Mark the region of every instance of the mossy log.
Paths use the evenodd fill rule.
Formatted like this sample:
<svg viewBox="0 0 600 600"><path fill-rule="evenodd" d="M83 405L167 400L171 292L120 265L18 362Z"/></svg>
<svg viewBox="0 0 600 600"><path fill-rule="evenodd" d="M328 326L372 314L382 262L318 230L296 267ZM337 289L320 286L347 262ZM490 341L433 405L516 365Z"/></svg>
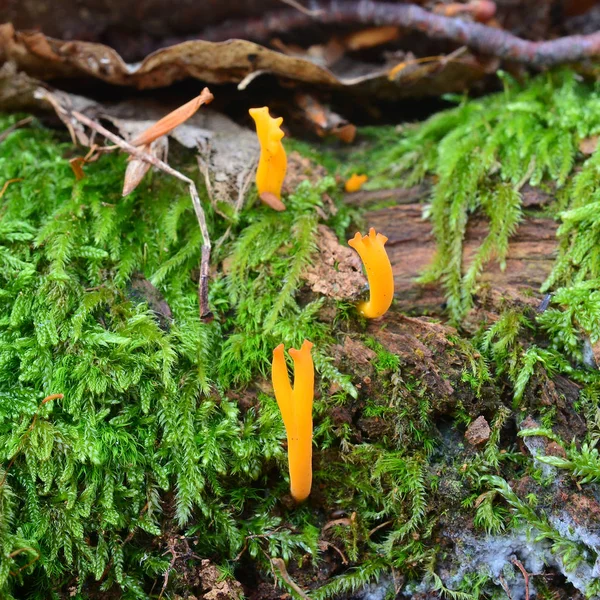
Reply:
<svg viewBox="0 0 600 600"><path fill-rule="evenodd" d="M445 299L443 288L439 285L420 285L417 280L432 262L436 253L436 242L432 232L431 221L423 219L423 202L431 192L428 186L422 185L407 190L401 189L371 193L355 194L351 201L356 204L368 205L369 201L379 200L399 201L395 205L369 211L364 215L367 225L379 231L385 231L388 238L386 246L392 264L395 280L395 298L399 309L414 314L432 313L443 314ZM510 299L529 304L540 304L544 296L539 290L553 268L557 252L556 234L558 227L556 220L543 215L540 209L548 200L548 195L530 187L524 194L524 203L528 211L512 238L504 270L495 260L487 264L480 280L480 292L491 298L500 312L500 299ZM469 221L463 248L465 267L469 264L489 232L489 222L483 218L475 216Z"/></svg>

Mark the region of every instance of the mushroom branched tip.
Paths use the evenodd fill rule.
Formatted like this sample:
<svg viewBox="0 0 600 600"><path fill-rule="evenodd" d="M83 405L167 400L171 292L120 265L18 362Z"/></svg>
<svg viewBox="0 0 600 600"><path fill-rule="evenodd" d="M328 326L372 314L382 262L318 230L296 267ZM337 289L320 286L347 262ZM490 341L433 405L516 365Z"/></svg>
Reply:
<svg viewBox="0 0 600 600"><path fill-rule="evenodd" d="M366 268L370 291L370 298L368 302L359 303L358 308L359 313L367 318L377 318L386 313L392 303L394 292L394 283L391 263L384 247L389 238L371 228L368 235L364 236L358 233L347 243L357 251Z"/></svg>
<svg viewBox="0 0 600 600"><path fill-rule="evenodd" d="M300 350L290 349L290 354L294 361L294 385L290 384L285 363L283 343L276 347L273 352L272 378L275 395L285 426L288 444L288 458L290 478L290 489L292 497L298 502L305 500L310 493L312 482L312 411L314 392L314 366L310 352L313 344L305 339Z"/></svg>
<svg viewBox="0 0 600 600"><path fill-rule="evenodd" d="M256 183L259 196L264 203L276 210L285 210L285 206L281 201L281 191L287 168L287 158L285 150L281 141L285 134L281 128L283 117L275 118L270 116L268 107L249 109L249 114L254 119L261 149L259 162L256 175Z"/></svg>

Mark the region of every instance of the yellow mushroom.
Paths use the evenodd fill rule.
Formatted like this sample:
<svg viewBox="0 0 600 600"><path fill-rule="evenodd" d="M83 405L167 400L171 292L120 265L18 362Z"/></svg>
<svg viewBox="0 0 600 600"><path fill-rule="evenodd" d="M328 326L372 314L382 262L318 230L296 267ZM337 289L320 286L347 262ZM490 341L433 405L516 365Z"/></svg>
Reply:
<svg viewBox="0 0 600 600"><path fill-rule="evenodd" d="M290 384L284 353L284 344L280 344L273 350L272 379L275 396L282 415L288 442L288 459L290 478L290 491L293 498L298 502L305 500L310 493L312 482L312 411L314 392L314 367L311 355L312 342L305 340L300 350L290 349L289 353L294 361L294 386Z"/></svg>
<svg viewBox="0 0 600 600"><path fill-rule="evenodd" d="M362 315L368 318L377 318L386 313L392 303L394 292L394 282L391 264L384 246L388 239L380 233L376 233L374 228L371 228L368 235L363 236L357 232L354 238L348 241L349 245L357 251L366 269L370 292L370 298L368 302L360 303L357 308Z"/></svg>
<svg viewBox="0 0 600 600"><path fill-rule="evenodd" d="M368 180L368 176L364 175L353 174L345 183L345 191L350 193L359 191L364 183Z"/></svg>
<svg viewBox="0 0 600 600"><path fill-rule="evenodd" d="M285 206L281 201L281 190L287 167L287 158L285 150L281 141L285 134L280 127L283 121L282 117L274 118L270 116L268 107L249 109L250 116L254 119L261 150L256 176L256 183L259 195L262 201L276 210L281 211L285 210Z"/></svg>

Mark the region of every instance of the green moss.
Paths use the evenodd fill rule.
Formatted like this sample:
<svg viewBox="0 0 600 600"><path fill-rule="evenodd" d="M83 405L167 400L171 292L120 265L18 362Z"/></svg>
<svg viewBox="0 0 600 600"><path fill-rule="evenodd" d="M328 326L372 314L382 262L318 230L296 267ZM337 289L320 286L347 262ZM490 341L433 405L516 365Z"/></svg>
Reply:
<svg viewBox="0 0 600 600"><path fill-rule="evenodd" d="M198 556L209 556L231 574L241 566L269 574L272 555L315 569L324 525L332 509L344 511L350 523L336 525L329 538L349 558L350 568L310 594L316 599L334 598L372 581L391 568L417 579L428 573L430 584L446 597L475 598L493 585L486 576L470 573L454 591L446 588L434 569L441 552L436 532L440 519L470 518L478 531L498 533L519 519L540 530L559 554L575 562L582 548L561 540L536 507L516 496L505 482L532 472L532 463L501 437L504 424L522 407L536 407L529 386L541 374L563 373L581 384L580 410L589 423L588 446L570 449L563 466L584 482L597 477L598 458L593 445L600 437L598 375L584 364L586 336L593 344L598 338L596 223L596 154L574 175L579 139L600 131L598 90L565 73L543 75L521 88L507 79L505 93L463 104L418 126L364 130L367 150L344 157L292 142L289 146L317 157L343 176L364 170L371 186L409 184L435 177L429 210L438 242L438 257L426 277L445 282L451 315L458 321L470 305L479 272L488 259L505 260L510 235L523 215L519 188L526 178L562 191L548 212L563 218L561 254L548 284L562 286L546 313L511 309L471 341L456 333L447 359L461 366L451 378L456 394L443 408L426 383L370 335L363 342L375 352L372 394L357 385L352 373L341 373L328 352L339 330L365 334L351 304L338 302L332 322L320 321L322 299L300 295L301 275L311 261L322 193L340 196L332 178L301 186L286 200L287 212L275 215L263 206L246 206L232 225L232 235L214 255L209 301L216 318L209 324L198 319L197 278L201 238L185 187L157 173L126 199L120 195L126 158L110 154L85 167L87 177L77 183L67 160L75 151L66 138L36 125L13 133L0 146L0 171L11 183L0 200L0 591L6 597L58 598L70 586L86 600L96 591L121 590L125 598L147 598L170 562L164 554L170 536L186 535ZM315 403L315 503L288 509L283 426L274 398L255 390L268 374L274 345L299 346L304 338L312 339L321 395ZM472 266L463 269L462 242L467 222L474 210L486 213L491 228ZM481 407L490 407L492 436L483 448L472 450L444 438L451 434L458 437ZM363 418L385 419L387 433L364 440L355 423ZM341 207L329 223L341 237L356 213ZM217 239L227 227L203 196L212 238ZM444 413L457 429L449 434L434 418ZM348 421L336 421L335 408L354 410ZM174 159L186 170L193 159L184 152ZM16 118L0 117L0 131ZM59 393L65 397L42 402L46 396ZM542 423L547 428L555 415L548 413Z"/></svg>
<svg viewBox="0 0 600 600"><path fill-rule="evenodd" d="M382 344L378 342L375 338L366 336L364 340L365 345L376 353L376 360L371 363L379 374L388 371L394 372L397 371L400 365L400 360L398 356L386 350Z"/></svg>

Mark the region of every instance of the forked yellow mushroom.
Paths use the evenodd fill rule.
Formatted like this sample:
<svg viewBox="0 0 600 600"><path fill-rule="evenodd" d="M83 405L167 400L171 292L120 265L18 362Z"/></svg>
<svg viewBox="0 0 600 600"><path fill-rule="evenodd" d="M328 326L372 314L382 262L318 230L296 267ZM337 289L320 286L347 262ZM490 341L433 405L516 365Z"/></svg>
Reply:
<svg viewBox="0 0 600 600"><path fill-rule="evenodd" d="M314 392L314 367L311 355L312 342L305 340L300 350L290 349L289 353L294 361L294 386L290 384L284 353L284 344L280 344L273 350L272 379L275 396L282 415L288 442L288 459L290 478L290 491L293 498L298 502L305 500L310 493L312 482L312 412Z"/></svg>
<svg viewBox="0 0 600 600"><path fill-rule="evenodd" d="M270 116L268 107L249 109L250 116L254 119L261 150L258 168L256 175L256 183L259 195L262 201L276 210L281 211L285 210L285 206L281 201L281 190L287 167L287 158L285 150L281 141L285 134L280 127L283 121L282 117L274 118Z"/></svg>
<svg viewBox="0 0 600 600"><path fill-rule="evenodd" d="M357 232L354 238L348 241L349 245L357 251L366 269L370 292L370 298L368 302L360 303L357 308L362 315L368 318L377 318L386 313L392 303L394 292L394 282L391 264L384 246L388 238L380 233L376 233L374 228L371 228L368 235L363 236Z"/></svg>

